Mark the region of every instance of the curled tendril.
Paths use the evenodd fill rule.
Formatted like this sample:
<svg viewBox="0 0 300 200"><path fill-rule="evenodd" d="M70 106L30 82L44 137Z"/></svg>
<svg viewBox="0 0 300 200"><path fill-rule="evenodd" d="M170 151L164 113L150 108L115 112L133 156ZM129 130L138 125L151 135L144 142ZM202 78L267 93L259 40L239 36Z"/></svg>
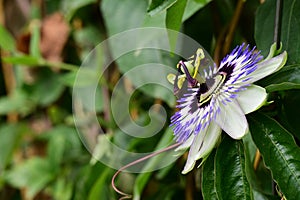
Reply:
<svg viewBox="0 0 300 200"><path fill-rule="evenodd" d="M158 151L152 153L146 156L136 160L120 168L113 176L111 181L111 185L115 192L123 196L118 200L129 199L133 198L132 197L132 195L128 194L124 192L123 192L116 187L115 182L116 177L123 171L128 168L139 163L155 156L162 153L170 150L177 147L183 143L176 143L174 144L169 146L165 148Z"/></svg>

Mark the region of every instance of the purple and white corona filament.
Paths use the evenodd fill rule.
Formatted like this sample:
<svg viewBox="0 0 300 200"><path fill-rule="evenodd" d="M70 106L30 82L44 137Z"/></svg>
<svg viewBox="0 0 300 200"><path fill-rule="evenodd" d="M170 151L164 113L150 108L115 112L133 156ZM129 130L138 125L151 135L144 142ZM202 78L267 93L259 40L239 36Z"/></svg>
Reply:
<svg viewBox="0 0 300 200"><path fill-rule="evenodd" d="M184 169L182 173L186 173L192 170L197 160L201 159L205 160L218 141L223 130L231 137L235 139L241 139L248 131L248 124L245 115L258 109L265 103L267 96L266 90L259 86L252 84L256 81L277 71L285 64L287 55L286 52L274 57L274 47L272 47L268 58L262 61L262 56L254 48L250 50L249 46L242 45L237 47L221 61L220 66L209 66L203 69L200 62L205 56L201 53L202 49L198 49L196 56L193 60L179 62L178 69L184 73L174 78L174 91L177 96L178 93L178 110L171 118L171 123L176 141L182 144L177 150L184 150L190 147L188 158Z"/></svg>

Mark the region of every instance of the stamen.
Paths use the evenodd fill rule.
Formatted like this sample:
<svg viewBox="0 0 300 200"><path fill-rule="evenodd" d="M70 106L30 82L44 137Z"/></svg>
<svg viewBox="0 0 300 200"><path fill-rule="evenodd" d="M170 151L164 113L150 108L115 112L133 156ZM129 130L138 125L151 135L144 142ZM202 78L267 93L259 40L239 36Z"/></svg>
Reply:
<svg viewBox="0 0 300 200"><path fill-rule="evenodd" d="M182 66L187 78L187 80L189 84L191 87L195 87L197 85L198 81L191 76L186 66L183 61L181 61L178 63Z"/></svg>
<svg viewBox="0 0 300 200"><path fill-rule="evenodd" d="M174 86L173 91L175 95L177 95L179 90L178 83L178 77L180 73L180 69L178 67L178 71L174 81Z"/></svg>

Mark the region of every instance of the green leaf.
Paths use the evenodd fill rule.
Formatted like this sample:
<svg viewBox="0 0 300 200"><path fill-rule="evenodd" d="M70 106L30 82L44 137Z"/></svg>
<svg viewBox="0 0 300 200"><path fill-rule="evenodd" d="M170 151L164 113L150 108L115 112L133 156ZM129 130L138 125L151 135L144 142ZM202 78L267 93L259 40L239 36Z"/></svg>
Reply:
<svg viewBox="0 0 300 200"><path fill-rule="evenodd" d="M273 177L279 186L281 191L287 199L300 199L300 156L300 149L296 144L294 138L279 124L274 120L262 114L257 113L250 115L250 129L252 137L255 143L264 159L265 163L270 169L272 173Z"/></svg>
<svg viewBox="0 0 300 200"><path fill-rule="evenodd" d="M165 17L165 13L151 17L146 12L147 5L145 1L135 0L124 0L121 5L119 0L102 0L101 8L109 35L112 36L117 33L121 33L116 37L111 37L108 44L111 46L112 56L118 65L119 69L131 82L133 86L141 87L141 83L144 86L146 81L150 81L149 85L140 89L150 97L159 98L166 102L172 107L176 101L172 91L159 85L171 86L167 81L167 74L174 72L173 69L167 66L176 66L176 57L171 57L169 52L160 50L162 45L165 46L169 46L166 36L165 32L156 31L152 32L145 29L136 29L132 32L123 32L132 28L155 27L164 27ZM142 66L141 70L134 70L141 66ZM150 44L154 48L147 48ZM121 20L127 19L125 23ZM132 13L129 16L128 13ZM129 71L131 73L125 73Z"/></svg>
<svg viewBox="0 0 300 200"><path fill-rule="evenodd" d="M270 85L266 87L267 92L281 91L284 90L299 89L300 89L300 84L288 82L282 82L284 83L274 84L270 84Z"/></svg>
<svg viewBox="0 0 300 200"><path fill-rule="evenodd" d="M288 65L290 66L285 66L283 69L276 73L266 78L259 82L262 84L262 86L266 87L267 91L270 92L286 90L295 89L300 89L300 65Z"/></svg>
<svg viewBox="0 0 300 200"><path fill-rule="evenodd" d="M107 192L108 189L107 180L109 177L111 173L111 169L109 168L104 168L101 174L98 178L96 182L91 189L90 194L89 192L88 200L101 199L109 199L109 195Z"/></svg>
<svg viewBox="0 0 300 200"><path fill-rule="evenodd" d="M164 11L173 5L175 3L180 1L177 0L151 0L151 2L148 8L148 14L152 16L156 14Z"/></svg>
<svg viewBox="0 0 300 200"><path fill-rule="evenodd" d="M27 55L17 55L19 56L6 57L2 58L3 61L9 63L22 66L37 67L52 67L60 69L68 70L73 71L77 71L79 67L75 65L65 63L55 62L50 62L41 58L39 58Z"/></svg>
<svg viewBox="0 0 300 200"><path fill-rule="evenodd" d="M26 188L28 192L28 194L27 192L28 198L32 198L47 185L50 181L54 179L55 175L48 160L40 158L32 158L28 160L27 160L23 163L17 165L5 174L5 179L13 186L21 189L22 188Z"/></svg>
<svg viewBox="0 0 300 200"><path fill-rule="evenodd" d="M31 37L29 47L29 51L30 55L36 58L41 58L40 45L40 22L37 20L33 20L31 24L32 31L31 33Z"/></svg>
<svg viewBox="0 0 300 200"><path fill-rule="evenodd" d="M282 18L281 37L281 41L283 45L282 49L287 51L289 56L288 61L289 65L290 64L300 63L300 38L298 33L300 32L300 23L298 19L300 18L300 14L298 11L300 8L300 2L295 0L284 0L283 3ZM276 9L276 1L268 0L258 8L256 17L255 22L255 38L258 48L258 49L262 50L263 55L267 55L267 51L273 42L274 34L275 11Z"/></svg>
<svg viewBox="0 0 300 200"><path fill-rule="evenodd" d="M16 65L24 66L29 67L52 67L54 68L68 70L73 71L77 71L79 67L79 66L74 65L65 63L55 62L50 62L41 58L25 55L17 55L19 56L14 56L6 57L2 58L3 61L9 63Z"/></svg>
<svg viewBox="0 0 300 200"><path fill-rule="evenodd" d="M252 189L254 199L266 199L272 195L273 195L273 188L272 183L273 179L272 179L270 170L267 169L263 163L264 162L260 162L260 163L256 169L254 169L254 162L256 154L257 148L254 143L249 133L242 138L243 140L244 147L245 151L245 155L246 173L250 184L253 190Z"/></svg>
<svg viewBox="0 0 300 200"><path fill-rule="evenodd" d="M103 61L105 56L104 52L101 47L101 45L97 46L99 43L105 39L104 33L99 30L99 27L90 25L85 26L80 29L75 31L74 32L74 39L76 42L76 44L80 46L81 50L80 56L81 60L84 60L90 53L94 53L95 50L97 55L98 56L94 56L94 59L92 64L97 65L98 63L98 68L103 65ZM86 62L86 61L87 60L83 61Z"/></svg>
<svg viewBox="0 0 300 200"><path fill-rule="evenodd" d="M59 177L55 182L53 188L53 197L54 199L65 200L69 200L71 199L74 185L74 182L72 182L63 178Z"/></svg>
<svg viewBox="0 0 300 200"><path fill-rule="evenodd" d="M101 12L103 13L104 21L108 30L109 35L111 36L114 34L127 30L134 28L140 27L142 24L144 20L146 12L147 7L147 3L146 1L134 0L123 0L121 5L119 0L105 0L101 1ZM123 19L126 19L126 23L124 23ZM130 13L130 15L127 14ZM118 13L117 15L115 14Z"/></svg>
<svg viewBox="0 0 300 200"><path fill-rule="evenodd" d="M208 158L206 160L203 166L202 176L201 181L202 179L202 191L203 199L206 200L215 200L219 199L217 194L216 183L216 175L215 164L215 160L216 150L212 151Z"/></svg>
<svg viewBox="0 0 300 200"><path fill-rule="evenodd" d="M28 114L35 106L35 102L34 102L29 98L27 93L23 90L21 89L18 89L14 90L11 96L5 96L1 98L0 99L0 115L4 115L10 113L10 112L14 112L24 115Z"/></svg>
<svg viewBox="0 0 300 200"><path fill-rule="evenodd" d="M258 48L264 56L267 56L269 51L269 47L275 42L273 41L274 35L274 31L275 13L276 1L268 0L258 7L255 20L255 32L254 34L256 42Z"/></svg>
<svg viewBox="0 0 300 200"><path fill-rule="evenodd" d="M100 76L101 75L93 70L85 69L81 68L80 71L76 71L63 74L60 76L59 81L63 84L70 87L75 87L73 86L79 87L83 87L89 86L93 84L97 83ZM76 81L76 86L75 84ZM81 74L78 74L79 73Z"/></svg>
<svg viewBox="0 0 300 200"><path fill-rule="evenodd" d="M279 119L281 124L286 128L296 137L300 140L300 131L299 133L300 128L300 124L298 118L300 111L299 103L300 101L300 94L298 90L288 90L290 91L285 91L281 96L281 103L278 115L278 119Z"/></svg>
<svg viewBox="0 0 300 200"><path fill-rule="evenodd" d="M61 7L65 14L67 19L70 20L71 20L77 10L81 8L90 4L96 3L98 1L96 0L74 0L70 1L68 0L65 0L61 1Z"/></svg>
<svg viewBox="0 0 300 200"><path fill-rule="evenodd" d="M182 0L178 1L172 6L167 10L166 21L166 28L169 29L177 31L179 31L182 23L182 19L185 9L187 1L188 0ZM171 34L169 33L168 35L171 48L171 49L175 49L178 35L173 33Z"/></svg>
<svg viewBox="0 0 300 200"><path fill-rule="evenodd" d="M10 51L14 51L15 49L15 40L11 34L1 25L0 26L0 47L4 49L5 50Z"/></svg>
<svg viewBox="0 0 300 200"><path fill-rule="evenodd" d="M67 149L66 140L69 138L65 137L65 133L66 134L65 130L58 130L57 128L53 130L50 132L55 134L55 136L52 136L49 142L48 143L47 149L48 157L52 166L53 166L53 169L57 169L58 170L61 163L62 162L65 151ZM58 133L60 134L57 134Z"/></svg>
<svg viewBox="0 0 300 200"><path fill-rule="evenodd" d="M11 161L13 154L13 152L16 148L18 144L19 144L23 134L27 131L27 127L25 125L21 124L5 124L1 126L0 131L0 144L1 148L0 155L0 171L1 173Z"/></svg>
<svg viewBox="0 0 300 200"><path fill-rule="evenodd" d="M2 58L4 62L10 63L13 64L20 65L35 66L40 65L44 62L41 62L41 60L35 57L26 55L20 55L22 56L6 57Z"/></svg>
<svg viewBox="0 0 300 200"><path fill-rule="evenodd" d="M212 1L210 0L187 0L187 5L186 5L183 17L183 21L186 21L188 19L194 14L209 3L210 2Z"/></svg>
<svg viewBox="0 0 300 200"><path fill-rule="evenodd" d="M55 73L51 70L46 68L46 69L40 71L38 78L34 85L31 86L31 98L35 100L39 105L43 106L47 106L49 105L58 99L61 95L65 88L60 82L60 77Z"/></svg>
<svg viewBox="0 0 300 200"><path fill-rule="evenodd" d="M215 169L216 177L216 187L217 195L219 199L227 199L225 200L234 199L252 199L252 190L249 183L247 179L246 173L244 149L242 141L237 141L232 139L226 135L217 150L216 155L215 161L216 165Z"/></svg>
<svg viewBox="0 0 300 200"><path fill-rule="evenodd" d="M298 20L300 17L300 13L298 12L300 8L300 2L296 0L285 0L284 2L283 0L282 23L282 27L281 32L282 30L282 35L281 40L283 44L283 49L288 51L289 57L288 63L300 63L300 38L298 33L300 32L300 21Z"/></svg>
<svg viewBox="0 0 300 200"><path fill-rule="evenodd" d="M44 133L41 137L48 138L47 154L53 170L57 170L58 171L62 162L73 157L73 158L79 156L81 147L81 143L79 139L77 134L76 129L64 125L60 125L55 127L49 131Z"/></svg>

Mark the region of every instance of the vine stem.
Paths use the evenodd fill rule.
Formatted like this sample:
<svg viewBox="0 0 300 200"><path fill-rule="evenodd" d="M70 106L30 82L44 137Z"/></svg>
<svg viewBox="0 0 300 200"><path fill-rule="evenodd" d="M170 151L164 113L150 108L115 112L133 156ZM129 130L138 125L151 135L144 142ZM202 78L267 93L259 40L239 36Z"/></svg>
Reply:
<svg viewBox="0 0 300 200"><path fill-rule="evenodd" d="M123 197L120 198L120 200L125 199L131 199L132 197L132 195L126 193L118 189L115 184L115 180L118 175L123 171L128 168L141 162L153 157L162 153L170 150L177 147L183 143L176 143L167 147L152 153L146 156L136 160L126 165L125 165L119 169L118 170L113 176L111 182L112 188L119 194L123 196Z"/></svg>
<svg viewBox="0 0 300 200"><path fill-rule="evenodd" d="M281 28L282 20L282 13L283 1L281 0L277 0L276 5L276 9L274 25L274 38L273 40L276 44L276 48L279 49L280 49ZM253 166L254 168L254 170L256 170L258 166L261 159L261 155L259 150L257 148L256 152Z"/></svg>
<svg viewBox="0 0 300 200"><path fill-rule="evenodd" d="M16 78L14 72L13 67L11 64L3 62L1 59L0 64L2 65L2 69L5 86L6 92L7 92L7 96L11 96L13 93L16 87ZM4 0L0 0L0 24L4 27L6 27L5 22L5 15L4 4ZM10 122L15 123L19 120L19 116L16 112L12 112L7 114L7 121ZM3 49L0 49L0 57L2 58L10 55L10 52L7 51Z"/></svg>
<svg viewBox="0 0 300 200"><path fill-rule="evenodd" d="M282 18L282 11L283 1L281 0L277 0L276 5L275 23L274 28L274 42L276 42L276 48L279 49L280 49L281 30Z"/></svg>
<svg viewBox="0 0 300 200"><path fill-rule="evenodd" d="M216 46L214 52L214 62L217 64L221 63L220 62L220 58L221 58L227 54L230 48L238 22L241 15L245 0L238 0L234 13L229 24L224 27L220 32L219 36L217 37Z"/></svg>
<svg viewBox="0 0 300 200"><path fill-rule="evenodd" d="M228 32L225 38L223 50L223 55L226 55L228 53L230 46L232 42L235 31L236 28L241 14L242 12L243 6L245 2L245 0L239 0L237 3L237 5L234 14L230 23L230 25L228 29Z"/></svg>

